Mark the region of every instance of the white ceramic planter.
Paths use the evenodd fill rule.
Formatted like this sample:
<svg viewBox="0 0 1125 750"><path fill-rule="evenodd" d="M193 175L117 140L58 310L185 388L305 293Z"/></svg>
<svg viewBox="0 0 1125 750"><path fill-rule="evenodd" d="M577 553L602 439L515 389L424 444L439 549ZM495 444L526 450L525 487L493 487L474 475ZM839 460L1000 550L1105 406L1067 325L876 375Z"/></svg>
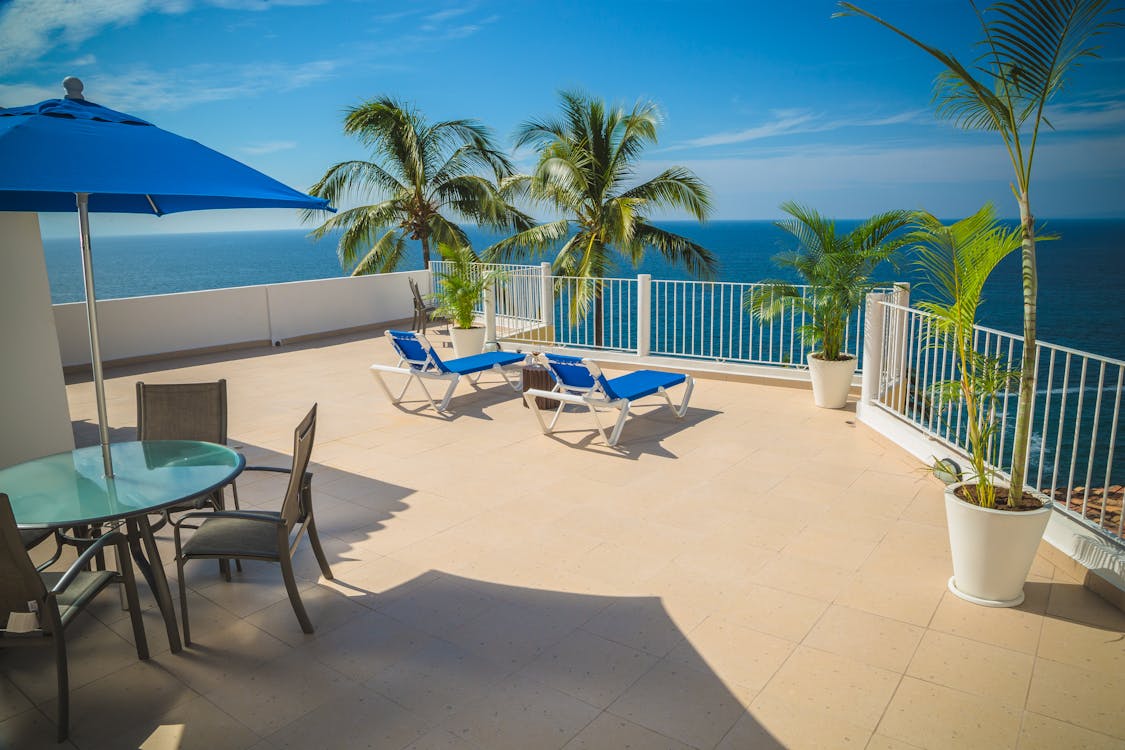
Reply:
<svg viewBox="0 0 1125 750"><path fill-rule="evenodd" d="M807 360L810 372L815 405L824 408L843 408L846 404L852 381L857 365L857 358L851 355L847 360L832 361L815 358L812 353L808 353Z"/></svg>
<svg viewBox="0 0 1125 750"><path fill-rule="evenodd" d="M954 574L948 581L949 590L962 599L981 605L997 607L1017 606L1024 601L1023 587L1051 513L1050 503L1035 511L1014 512L983 508L957 498L953 491L961 484L953 484L945 489L945 503Z"/></svg>
<svg viewBox="0 0 1125 750"><path fill-rule="evenodd" d="M482 327L475 327L467 329L462 329L451 325L449 329L454 353L454 357L458 358L483 353L486 330Z"/></svg>

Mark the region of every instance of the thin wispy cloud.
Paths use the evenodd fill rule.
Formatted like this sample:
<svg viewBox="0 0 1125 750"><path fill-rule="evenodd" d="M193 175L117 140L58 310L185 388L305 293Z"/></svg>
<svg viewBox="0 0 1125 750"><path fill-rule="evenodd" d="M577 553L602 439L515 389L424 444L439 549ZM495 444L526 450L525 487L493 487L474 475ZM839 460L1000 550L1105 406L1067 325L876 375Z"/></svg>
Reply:
<svg viewBox="0 0 1125 750"><path fill-rule="evenodd" d="M132 25L147 14L183 14L199 6L206 5L233 10L266 11L277 7L320 4L326 0L81 0L12 0L0 6L0 69L13 70L30 67L45 54L57 45L74 46L96 36L107 27Z"/></svg>
<svg viewBox="0 0 1125 750"><path fill-rule="evenodd" d="M893 206L951 211L972 211L991 196L1001 208L1010 197L1011 166L1001 146L992 142L968 145L871 144L867 145L820 143L782 149L767 155L756 154L732 158L705 158L645 161L640 168L641 177L652 175L674 164L691 168L721 199L717 207L719 217L777 216L776 205L788 196L861 206L854 215L861 215ZM1125 135L1109 134L1082 139L1059 140L1044 148L1037 158L1040 184L1066 185L1078 181L1112 181L1125 170ZM964 195L964 204L952 209L948 197L939 206L927 205L929 197L950 194ZM957 190L971 184L972 190ZM1057 201L1069 200L1064 194Z"/></svg>
<svg viewBox="0 0 1125 750"><path fill-rule="evenodd" d="M85 92L90 99L114 108L138 113L179 110L204 103L258 96L265 94L282 94L319 83L332 76L341 63L333 59L298 64L278 63L259 63L236 65L201 64L174 69L157 71L151 68L139 66L120 73L90 76L85 82Z"/></svg>
<svg viewBox="0 0 1125 750"><path fill-rule="evenodd" d="M425 16L426 20L432 23L440 23L456 17L464 15L468 13L472 10L472 6L464 6L462 7L455 7L446 9L429 14Z"/></svg>
<svg viewBox="0 0 1125 750"><path fill-rule="evenodd" d="M0 84L0 107L9 107L26 105L52 98L61 98L64 93L61 86L50 88L29 84Z"/></svg>
<svg viewBox="0 0 1125 750"><path fill-rule="evenodd" d="M260 155L295 149L298 145L296 141L283 141L272 141L247 145L240 149L245 153L253 155Z"/></svg>
<svg viewBox="0 0 1125 750"><path fill-rule="evenodd" d="M754 126L738 130L723 131L688 140L672 148L696 148L738 144L791 135L825 132L854 127L877 127L904 124L921 121L926 113L919 110L911 110L881 117L831 119L822 114L804 110L773 110L769 120Z"/></svg>
<svg viewBox="0 0 1125 750"><path fill-rule="evenodd" d="M689 140L684 145L696 147L702 147L740 143L800 132L809 132L810 126L817 118L811 113L794 110L774 110L774 119L756 126L739 130L721 132Z"/></svg>

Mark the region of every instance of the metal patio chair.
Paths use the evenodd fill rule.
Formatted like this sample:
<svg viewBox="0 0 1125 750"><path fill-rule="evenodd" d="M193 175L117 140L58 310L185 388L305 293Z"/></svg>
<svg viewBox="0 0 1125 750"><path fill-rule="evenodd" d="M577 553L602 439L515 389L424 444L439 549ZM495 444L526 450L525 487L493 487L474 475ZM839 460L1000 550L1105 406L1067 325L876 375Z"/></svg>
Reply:
<svg viewBox="0 0 1125 750"><path fill-rule="evenodd" d="M184 440L205 441L226 446L228 439L227 423L228 419L226 380L221 379L213 382L169 384L147 384L142 381L136 382L137 408L137 440ZM198 510L206 504L220 510L226 507L221 487L209 496L168 509L164 514L188 510ZM233 482L231 486L235 509L239 508L237 489Z"/></svg>
<svg viewBox="0 0 1125 750"><path fill-rule="evenodd" d="M426 331L427 324L430 320L437 307L432 301L427 301L420 291L419 287L413 279L408 277L408 282L412 293L414 309L411 327L412 330L419 330L423 335Z"/></svg>
<svg viewBox="0 0 1125 750"><path fill-rule="evenodd" d="M290 469L267 467L246 467L245 471L266 471L290 474L280 511L201 511L187 513L174 522L174 539L185 645L191 644L186 587L184 580L184 563L194 559L216 559L255 560L279 563L288 595L303 632L312 634L313 628L300 598L293 571L292 557L301 538L306 532L322 573L330 581L333 576L317 535L312 505L311 474L307 471L314 442L317 408L315 404L295 430L292 464ZM183 542L181 532L185 527L195 532Z"/></svg>
<svg viewBox="0 0 1125 750"><path fill-rule="evenodd" d="M66 741L69 731L69 686L65 630L89 602L110 584L120 583L124 586L138 657L145 661L149 656L131 560L125 536L116 530L106 532L91 543L65 572L42 572L37 569L25 548L23 536L17 526L8 496L0 492L0 623L6 624L0 632L0 647L54 647L58 698L58 742ZM114 546L120 571L103 570L87 571L88 564L109 545ZM22 615L31 621L23 632L7 629L13 624L11 614ZM38 612L32 613L32 603Z"/></svg>

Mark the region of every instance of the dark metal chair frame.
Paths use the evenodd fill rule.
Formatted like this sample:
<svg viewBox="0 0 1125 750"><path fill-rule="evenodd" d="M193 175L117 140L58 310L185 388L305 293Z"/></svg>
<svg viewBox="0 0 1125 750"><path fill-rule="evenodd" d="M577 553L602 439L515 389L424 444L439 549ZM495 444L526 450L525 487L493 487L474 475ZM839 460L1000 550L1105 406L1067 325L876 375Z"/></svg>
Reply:
<svg viewBox="0 0 1125 750"><path fill-rule="evenodd" d="M57 740L64 742L69 735L69 685L65 629L93 598L111 584L119 583L124 586L138 657L145 661L149 655L133 569L126 537L118 530L110 530L91 542L64 573L45 573L36 568L27 552L7 495L0 493L0 608L6 624L8 613L29 611L28 603L34 601L38 605L40 628L32 632L16 634L0 631L0 647L54 647L58 693ZM115 548L119 571L88 572L89 563L111 545ZM77 592L74 599L65 599L68 589L77 583Z"/></svg>
<svg viewBox="0 0 1125 750"><path fill-rule="evenodd" d="M411 327L412 330L419 330L424 334L426 331L427 325L436 309L436 304L426 301L414 279L408 277L408 281L413 297L414 309Z"/></svg>
<svg viewBox="0 0 1125 750"><path fill-rule="evenodd" d="M166 384L147 384L142 381L136 382L137 408L137 440L196 440L228 445L228 409L226 379L211 382ZM163 513L200 509L206 503L220 510L226 509L221 487L210 495L169 509ZM240 508L236 485L231 483L235 509ZM210 421L200 419L209 409L214 415L214 420Z"/></svg>
<svg viewBox="0 0 1125 750"><path fill-rule="evenodd" d="M315 404L295 430L292 465L290 469L271 467L246 467L245 471L263 471L289 474L289 480L280 511L204 511L187 513L173 523L177 569L185 645L191 645L186 586L184 580L184 564L191 559L243 559L279 563L289 599L303 631L309 633L315 632L300 597L293 570L292 557L302 536L307 534L322 573L330 581L333 576L317 534L312 505L311 484L312 474L307 471L314 442L317 406ZM276 551L252 551L238 545L237 539L261 524L271 524L276 532ZM183 528L196 530L184 543L180 535Z"/></svg>

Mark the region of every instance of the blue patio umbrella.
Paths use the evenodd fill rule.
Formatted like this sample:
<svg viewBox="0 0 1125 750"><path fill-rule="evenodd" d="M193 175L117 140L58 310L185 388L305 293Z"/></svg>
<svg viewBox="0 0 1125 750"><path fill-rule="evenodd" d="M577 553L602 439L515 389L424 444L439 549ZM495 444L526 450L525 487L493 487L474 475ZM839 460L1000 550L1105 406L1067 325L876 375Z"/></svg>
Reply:
<svg viewBox="0 0 1125 750"><path fill-rule="evenodd" d="M165 131L142 119L97 105L82 98L82 83L74 77L64 80L67 96L24 107L0 108L0 211L77 212L78 216L92 361L105 475L112 476L87 212L141 213L159 216L182 211L241 208L285 208L332 210L326 200L308 196L197 142Z"/></svg>

